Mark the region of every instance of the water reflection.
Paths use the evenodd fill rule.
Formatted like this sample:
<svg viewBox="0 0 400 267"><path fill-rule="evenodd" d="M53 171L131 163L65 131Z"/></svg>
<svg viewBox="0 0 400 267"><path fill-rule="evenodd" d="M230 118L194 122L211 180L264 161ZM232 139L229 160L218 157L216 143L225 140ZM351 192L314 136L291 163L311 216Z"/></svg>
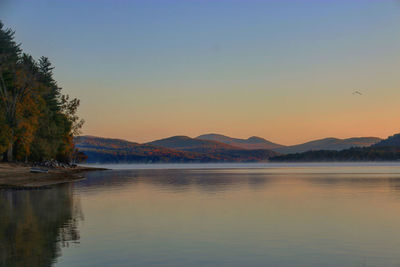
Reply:
<svg viewBox="0 0 400 267"><path fill-rule="evenodd" d="M396 191L400 190L400 175L396 174L337 174L309 174L306 176L297 176L294 178L300 179L309 183L320 186L327 187L351 187L359 189L364 188L370 188L389 187L396 190Z"/></svg>
<svg viewBox="0 0 400 267"><path fill-rule="evenodd" d="M78 221L84 218L83 217L79 203L73 198L73 187L70 183L69 185L63 185L47 190L21 191L0 191L0 266L5 266L9 267L18 266L52 266L53 262L61 255L61 247L67 246L71 242L78 242L80 238L78 227Z"/></svg>
<svg viewBox="0 0 400 267"><path fill-rule="evenodd" d="M108 191L113 189L124 188L136 185L143 184L174 191L184 191L194 188L210 192L217 192L231 190L241 186L248 185L254 189L261 189L269 183L273 182L276 177L270 175L266 175L262 173L250 173L246 174L238 172L232 172L228 171L224 172L219 171L209 172L194 170L119 170L115 171L94 172L86 174L86 180L80 182L76 185L78 189L98 192L102 188Z"/></svg>
<svg viewBox="0 0 400 267"><path fill-rule="evenodd" d="M247 173L239 170L148 170L118 170L88 173L85 180L75 186L81 190L98 192L103 189L107 191L114 189L115 190L126 188L130 186L146 185L177 192L181 192L195 188L201 190L208 192L220 192L232 190L241 187L246 186L254 190L263 190L265 186L281 183L308 183L317 186L337 188L344 187L352 187L360 189L370 187L384 186L400 191L400 174L394 173L330 173L291 173L265 172L258 170L254 172L247 170Z"/></svg>
<svg viewBox="0 0 400 267"><path fill-rule="evenodd" d="M73 185L65 185L48 190L32 191L0 191L0 266L56 266L60 267L79 266L152 266L156 265L179 266L313 266L397 266L400 262L398 251L400 247L400 198L400 176L395 169L384 174L380 169L367 173L349 169L331 169L331 174L327 170L293 169L249 169L187 170L119 170L86 173L86 179ZM86 218L84 224L78 224L83 217L78 199L82 201ZM77 246L61 250L72 242L82 242Z"/></svg>
<svg viewBox="0 0 400 267"><path fill-rule="evenodd" d="M248 169L225 170L122 170L89 173L86 180L76 184L85 201L85 214L90 214L86 227L91 230L93 236L82 245L83 253L73 256L81 258L81 263L98 259L103 262L108 260L108 266L126 266L133 262L137 266L165 265L170 266L313 266L397 266L400 262L398 251L400 247L400 218L398 211L400 204L392 189L400 186L400 175L394 171L382 174L382 170L374 170L370 173L356 169L311 170L307 169L258 170ZM87 244L92 239L108 254L104 255L93 249L93 244ZM75 258L71 257L60 263L59 267L70 266Z"/></svg>
<svg viewBox="0 0 400 267"><path fill-rule="evenodd" d="M392 179L388 179L388 183L389 183L391 189L399 193L400 193L400 178L390 178Z"/></svg>

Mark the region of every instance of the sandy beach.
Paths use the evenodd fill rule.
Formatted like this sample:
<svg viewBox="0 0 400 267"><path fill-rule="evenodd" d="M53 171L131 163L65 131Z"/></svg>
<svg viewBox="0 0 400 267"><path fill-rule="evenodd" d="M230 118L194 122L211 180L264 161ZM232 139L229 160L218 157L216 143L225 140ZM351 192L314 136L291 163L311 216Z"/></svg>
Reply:
<svg viewBox="0 0 400 267"><path fill-rule="evenodd" d="M49 169L48 173L30 173L30 167L25 165L12 163L0 163L0 189L8 188L17 189L27 189L42 188L57 184L77 181L85 178L79 174L89 171L104 170L104 168L100 168L84 167L79 166L75 168L63 168Z"/></svg>

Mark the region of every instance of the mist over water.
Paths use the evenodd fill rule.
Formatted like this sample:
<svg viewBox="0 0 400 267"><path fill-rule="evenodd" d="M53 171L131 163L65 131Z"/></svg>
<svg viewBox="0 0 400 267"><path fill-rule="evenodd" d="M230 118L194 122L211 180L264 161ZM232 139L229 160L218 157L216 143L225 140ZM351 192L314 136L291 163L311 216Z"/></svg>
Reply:
<svg viewBox="0 0 400 267"><path fill-rule="evenodd" d="M86 173L86 180L73 184L59 186L43 191L0 191L0 230L1 266L23 266L24 261L33 266L238 266L400 266L400 166L396 163L385 164L332 164L260 165L221 165L210 168L180 167L148 169L121 165L121 169ZM42 253L36 254L26 254L33 248ZM47 264L40 265L42 258Z"/></svg>
<svg viewBox="0 0 400 267"><path fill-rule="evenodd" d="M262 163L183 163L152 163L146 164L140 163L136 164L132 163L126 164L122 163L118 164L82 164L82 166L95 167L100 167L115 170L127 170L150 169L269 169L273 168L282 170L285 172L289 170L299 171L308 167L320 169L324 168L328 169L331 168L340 167L341 168L334 171L343 171L346 167L351 168L358 172L379 170L379 167L384 167L386 172L392 170L391 167L400 167L400 162L391 162L385 161L383 162L347 162L305 163L268 163L270 162ZM393 171L398 171L398 169L394 168Z"/></svg>

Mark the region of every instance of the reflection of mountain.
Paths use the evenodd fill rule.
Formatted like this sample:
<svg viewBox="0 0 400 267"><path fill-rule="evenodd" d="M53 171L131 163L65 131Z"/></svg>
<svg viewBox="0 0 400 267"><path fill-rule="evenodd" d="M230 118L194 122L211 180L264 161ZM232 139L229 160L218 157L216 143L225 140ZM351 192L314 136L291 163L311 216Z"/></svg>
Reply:
<svg viewBox="0 0 400 267"><path fill-rule="evenodd" d="M391 187L400 185L400 178L398 174L394 174L366 173L361 173L357 174L353 173L351 174L324 174L323 176L319 175L310 175L301 177L302 180L309 182L316 185L325 186L339 185L343 187L354 187L359 189L362 188L372 188L383 187L388 185Z"/></svg>
<svg viewBox="0 0 400 267"><path fill-rule="evenodd" d="M68 184L55 187L49 190L27 191L0 191L0 266L5 266L9 267L18 266L52 266L53 262L60 256L61 248L70 242L79 240L79 232L77 226L78 220L82 217L79 204L73 198L72 189L72 185Z"/></svg>
<svg viewBox="0 0 400 267"><path fill-rule="evenodd" d="M199 190L213 193L227 191L245 186L255 190L263 189L267 186L272 185L290 180L295 181L300 181L320 186L338 186L342 188L373 188L390 186L400 192L400 175L395 173L306 173L286 173L272 172L270 173L257 170L247 170L245 174L239 170L186 170L182 169L168 170L115 170L96 172L90 172L86 174L86 179L75 184L75 188L80 191L99 193L103 191L118 190L128 188L133 191L135 187L149 186L162 190L181 192L195 190Z"/></svg>
<svg viewBox="0 0 400 267"><path fill-rule="evenodd" d="M131 185L138 185L142 184L154 186L161 188L174 188L177 190L184 190L198 188L208 191L221 191L236 186L248 185L261 187L266 184L271 182L271 176L260 173L252 173L246 174L224 171L213 171L210 174L210 170L114 170L112 171L90 172L85 175L87 179L76 183L76 189L86 191L98 191L104 188L104 190L127 187Z"/></svg>
<svg viewBox="0 0 400 267"><path fill-rule="evenodd" d="M394 190L395 192L400 193L400 178L390 178L392 179L388 179L389 184L390 188Z"/></svg>

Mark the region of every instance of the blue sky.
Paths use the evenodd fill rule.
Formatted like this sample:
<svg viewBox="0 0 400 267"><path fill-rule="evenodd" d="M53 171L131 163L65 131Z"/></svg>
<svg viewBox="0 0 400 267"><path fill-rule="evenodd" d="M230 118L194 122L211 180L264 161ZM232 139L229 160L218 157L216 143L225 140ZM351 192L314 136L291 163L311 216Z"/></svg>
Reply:
<svg viewBox="0 0 400 267"><path fill-rule="evenodd" d="M81 115L87 120L84 133L144 141L175 134L196 135L209 132L216 132L241 137L257 135L279 142L290 144L327 136L347 137L354 136L386 136L398 130L398 114L400 51L400 2L396 1L192 1L182 1L40 0L31 1L13 0L0 0L0 18L6 26L15 29L17 41L23 44L23 49L37 58L43 55L48 56L56 67L56 77L65 92L82 100ZM351 94L356 89L365 93L357 99Z"/></svg>

